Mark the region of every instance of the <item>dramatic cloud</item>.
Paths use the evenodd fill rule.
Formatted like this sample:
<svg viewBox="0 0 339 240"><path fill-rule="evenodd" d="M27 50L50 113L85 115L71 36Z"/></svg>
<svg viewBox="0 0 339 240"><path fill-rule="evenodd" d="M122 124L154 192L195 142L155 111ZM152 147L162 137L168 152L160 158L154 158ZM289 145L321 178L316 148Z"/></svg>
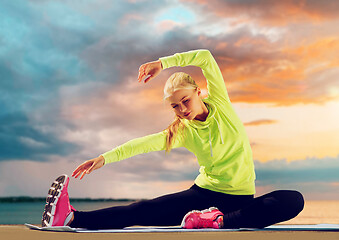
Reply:
<svg viewBox="0 0 339 240"><path fill-rule="evenodd" d="M234 24L254 21L264 25L279 26L294 23L301 23L310 22L317 23L328 20L338 19L339 3L334 0L316 1L318 0L293 0L279 1L257 0L256 1L246 0L241 1L231 0L222 1L216 0L190 0L192 6L196 6L202 13L213 13L219 17L233 19Z"/></svg>
<svg viewBox="0 0 339 240"><path fill-rule="evenodd" d="M37 161L44 161L48 160L50 155L56 154L64 156L79 150L78 146L75 144L60 140L57 135L52 132L43 131L29 122L29 118L21 113L15 113L11 115L7 115L0 118L0 160L10 160L23 159Z"/></svg>
<svg viewBox="0 0 339 240"><path fill-rule="evenodd" d="M310 192L313 183L316 192L325 189L329 193L339 185L334 176L334 160L325 160L327 168L316 170L323 159L337 156L339 147L338 137L339 61L338 55L339 47L339 5L337 1L261 1L114 1L104 0L80 2L74 1L18 1L0 2L0 124L0 148L1 154L0 195L29 194L19 183L25 178L37 184L63 171L71 172L76 165L131 139L161 131L170 124L174 116L172 109L162 101L163 87L166 80L174 71L185 71L192 75L206 94L206 81L198 67L173 68L162 72L158 78L147 84L137 82L138 68L143 63L176 53L196 49L209 49L214 56L223 74L230 98L244 123L253 147L253 155L257 165L259 191L279 186L288 187L293 185L293 179L302 185L304 190ZM149 184L144 195L149 196L188 187L196 175L198 168L194 155L183 149L176 149L168 157L160 152L139 156L116 164L117 170L104 170L104 176L96 175L87 192L75 191L75 195L108 196L115 195L132 197L132 193L142 197L142 182ZM19 172L24 178L16 181L10 173L23 165L31 170L27 173ZM283 169L279 174L271 163L280 165ZM303 170L294 163L310 165ZM96 188L96 183L103 181L102 190ZM46 170L50 172L40 177L35 175ZM82 189L80 183L76 183L75 188ZM154 186L162 186L155 193ZM122 181L129 184L120 188ZM287 159L281 162L272 159Z"/></svg>

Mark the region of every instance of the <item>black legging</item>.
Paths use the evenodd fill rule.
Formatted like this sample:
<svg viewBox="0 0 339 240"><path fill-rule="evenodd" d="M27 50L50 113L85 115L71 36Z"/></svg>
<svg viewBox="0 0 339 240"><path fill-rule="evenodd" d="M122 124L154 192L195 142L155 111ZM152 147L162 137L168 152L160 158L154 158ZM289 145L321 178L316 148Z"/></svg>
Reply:
<svg viewBox="0 0 339 240"><path fill-rule="evenodd" d="M154 199L139 201L126 206L117 206L88 212L74 211L74 219L70 226L77 228L100 229L120 229L126 227L135 225L146 226L175 226L180 225L183 218L186 213L192 210L202 210L211 207L217 207L224 215L224 228L262 228L280 222L288 220L298 215L302 210L304 206L304 202L302 194L296 191L284 190L275 191L256 198L251 195L231 195L213 191L202 188L195 184L187 190L180 192L162 196Z"/></svg>

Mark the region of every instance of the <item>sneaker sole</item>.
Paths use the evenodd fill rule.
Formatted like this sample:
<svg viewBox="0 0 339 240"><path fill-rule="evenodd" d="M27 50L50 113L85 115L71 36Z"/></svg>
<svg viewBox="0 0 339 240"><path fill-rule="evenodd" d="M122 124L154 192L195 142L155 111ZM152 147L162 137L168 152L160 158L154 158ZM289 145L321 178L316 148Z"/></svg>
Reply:
<svg viewBox="0 0 339 240"><path fill-rule="evenodd" d="M66 182L69 177L66 175L61 175L53 182L48 192L48 195L46 199L46 203L42 217L42 227L48 227L52 226L53 221L57 203L63 189Z"/></svg>

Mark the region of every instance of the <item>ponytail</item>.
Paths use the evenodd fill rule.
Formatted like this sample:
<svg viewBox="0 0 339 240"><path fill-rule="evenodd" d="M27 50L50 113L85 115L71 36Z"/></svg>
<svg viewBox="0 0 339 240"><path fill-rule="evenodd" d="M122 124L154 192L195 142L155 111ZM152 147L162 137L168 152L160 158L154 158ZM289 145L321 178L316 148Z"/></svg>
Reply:
<svg viewBox="0 0 339 240"><path fill-rule="evenodd" d="M174 143L178 133L179 128L183 128L184 126L181 122L180 117L176 116L174 121L168 126L166 130L167 130L166 145L166 152L168 153L171 151L173 144Z"/></svg>

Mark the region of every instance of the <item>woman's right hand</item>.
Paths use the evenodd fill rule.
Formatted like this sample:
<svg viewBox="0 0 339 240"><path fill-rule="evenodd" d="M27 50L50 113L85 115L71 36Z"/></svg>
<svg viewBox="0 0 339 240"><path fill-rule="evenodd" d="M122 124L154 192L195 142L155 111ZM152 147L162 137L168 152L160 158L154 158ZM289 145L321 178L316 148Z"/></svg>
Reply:
<svg viewBox="0 0 339 240"><path fill-rule="evenodd" d="M145 83L154 78L163 70L162 64L160 60L156 61L150 62L140 65L139 70L138 81L141 82L144 78L144 81ZM148 78L145 78L146 77Z"/></svg>
<svg viewBox="0 0 339 240"><path fill-rule="evenodd" d="M85 174L89 174L94 170L101 168L105 164L105 160L103 156L101 154L100 156L86 161L80 165L73 171L72 176L76 178L80 176L80 180L81 179L83 178Z"/></svg>

